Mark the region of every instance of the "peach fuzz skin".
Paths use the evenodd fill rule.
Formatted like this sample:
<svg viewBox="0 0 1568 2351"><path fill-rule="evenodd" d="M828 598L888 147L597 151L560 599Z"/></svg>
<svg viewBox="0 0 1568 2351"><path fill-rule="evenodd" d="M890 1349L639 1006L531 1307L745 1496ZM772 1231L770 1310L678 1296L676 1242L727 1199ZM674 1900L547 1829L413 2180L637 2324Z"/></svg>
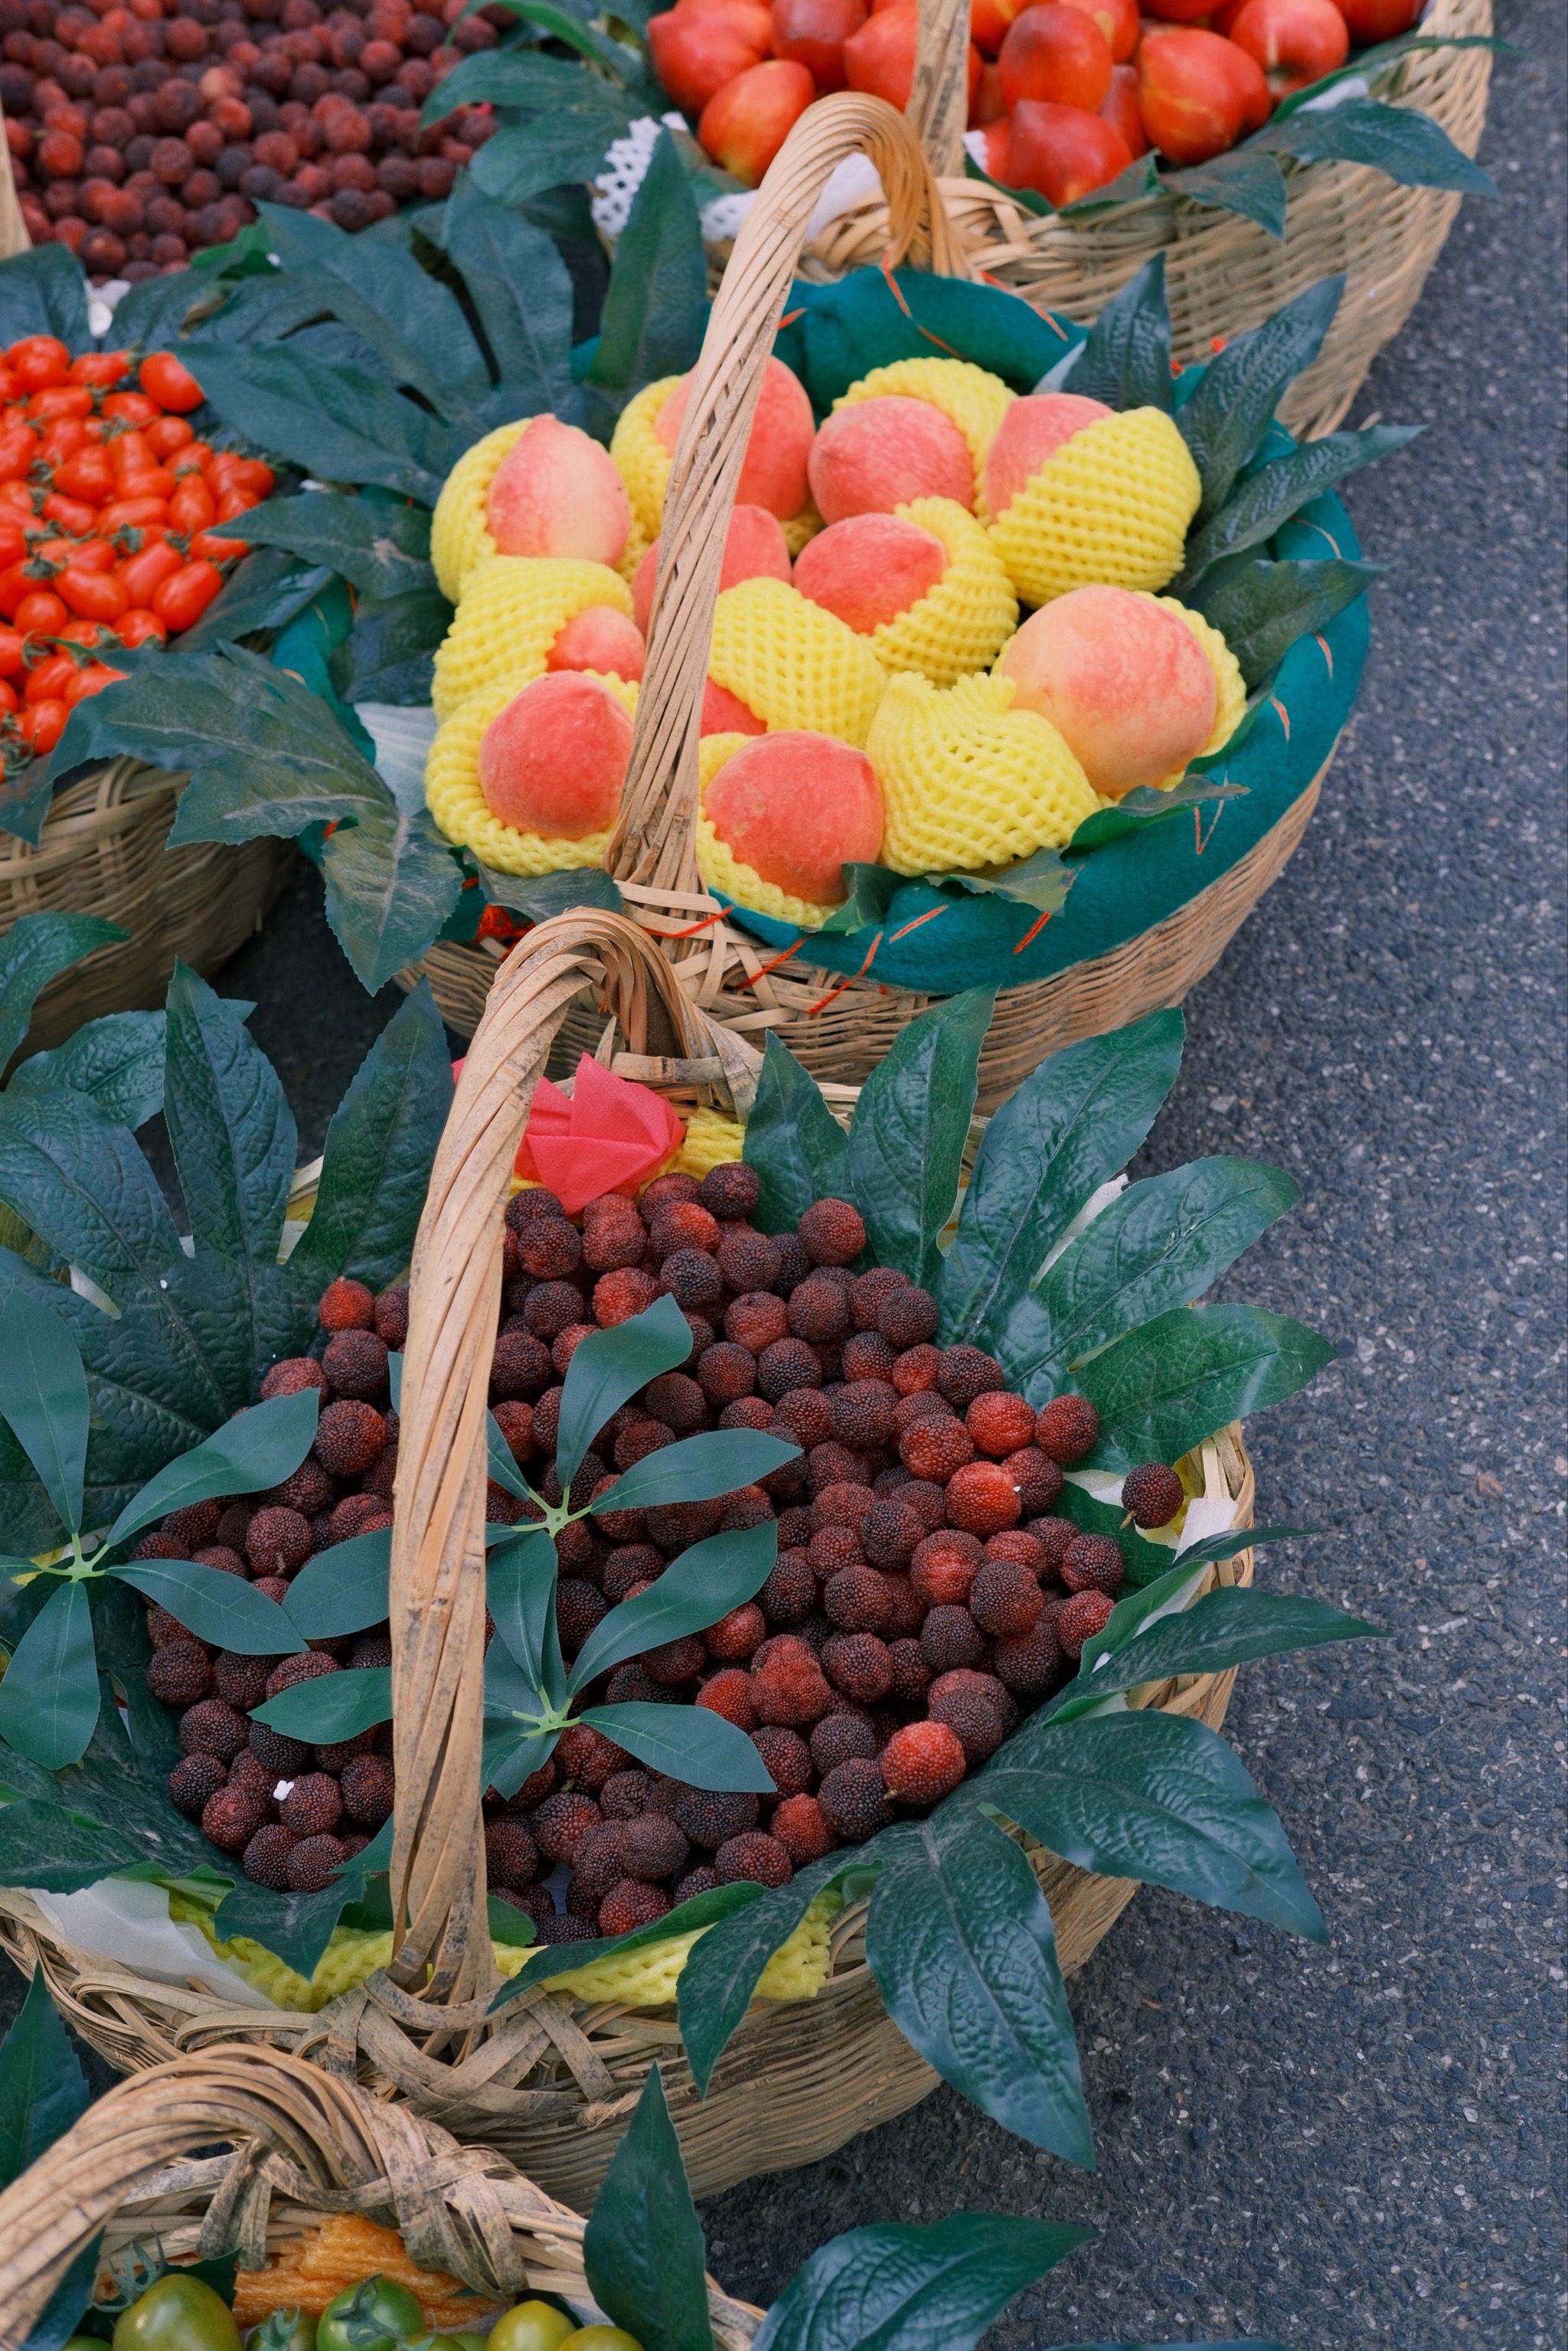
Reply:
<svg viewBox="0 0 1568 2351"><path fill-rule="evenodd" d="M795 566L794 584L801 594L863 635L894 620L931 591L945 574L947 559L946 548L935 535L901 517L868 512L831 525L807 543Z"/></svg>
<svg viewBox="0 0 1568 2351"><path fill-rule="evenodd" d="M779 519L764 507L738 504L732 514L727 536L719 584L720 592L753 577L772 577L789 583L791 577L790 559ZM656 540L639 564L632 584L633 612L637 628L646 636L650 620L657 570L660 542Z"/></svg>
<svg viewBox="0 0 1568 2351"><path fill-rule="evenodd" d="M715 830L737 860L790 895L818 905L841 903L845 895L841 868L847 862L873 862L882 843L884 808L874 772L866 755L833 738L803 730L781 730L746 747L727 763L707 789L704 806Z"/></svg>
<svg viewBox="0 0 1568 2351"><path fill-rule="evenodd" d="M1007 410L986 459L985 487L988 508L992 516L1001 515L1028 483L1071 438L1113 413L1105 404L1080 395L1060 392L1029 395L1016 399Z"/></svg>
<svg viewBox="0 0 1568 2351"><path fill-rule="evenodd" d="M628 681L642 681L645 664L645 647L642 631L621 612L608 606L594 606L576 614L559 632L547 656L546 670L551 673L589 671L612 674Z"/></svg>
<svg viewBox="0 0 1568 2351"><path fill-rule="evenodd" d="M731 733L759 737L767 733L766 724L737 696L709 678L705 684L699 732L703 736Z"/></svg>
<svg viewBox="0 0 1568 2351"><path fill-rule="evenodd" d="M782 522L802 512L808 501L807 464L816 425L810 402L798 378L779 359L768 359L737 491L737 505L760 506ZM653 428L662 445L674 455L684 418L690 378L681 381L659 411Z"/></svg>
<svg viewBox="0 0 1568 2351"><path fill-rule="evenodd" d="M495 817L518 831L550 838L575 840L606 830L614 821L632 747L633 722L621 703L602 684L575 673L559 673L537 679L496 716L484 734L478 750L478 777L483 796Z"/></svg>
<svg viewBox="0 0 1568 2351"><path fill-rule="evenodd" d="M1095 585L1070 592L1036 611L1009 643L997 666L1016 686L1016 706L1036 711L1056 726L1079 759L1092 788L1103 797L1116 798L1137 787L1153 785L1178 771L1202 748L1213 727L1218 691L1208 660L1181 618L1127 590Z"/></svg>
<svg viewBox="0 0 1568 2351"><path fill-rule="evenodd" d="M883 395L852 402L833 412L817 433L807 468L810 491L826 523L865 513L889 514L898 506L929 496L949 498L972 511L974 501L974 469L967 444L956 426L928 402L898 395Z"/></svg>
<svg viewBox="0 0 1568 2351"><path fill-rule="evenodd" d="M486 525L498 551L516 557L585 559L613 569L623 553L630 530L630 508L621 475L607 452L585 433L546 414L532 420L502 461L491 483L486 501Z"/></svg>

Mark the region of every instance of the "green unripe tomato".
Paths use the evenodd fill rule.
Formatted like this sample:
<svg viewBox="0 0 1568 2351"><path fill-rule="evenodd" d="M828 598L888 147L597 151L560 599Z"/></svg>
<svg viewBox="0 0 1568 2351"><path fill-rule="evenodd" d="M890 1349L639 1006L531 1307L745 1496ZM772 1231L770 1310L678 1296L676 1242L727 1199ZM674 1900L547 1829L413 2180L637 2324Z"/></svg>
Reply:
<svg viewBox="0 0 1568 2351"><path fill-rule="evenodd" d="M576 2330L562 2339L557 2351L644 2351L641 2342L626 2331L612 2325L593 2325Z"/></svg>
<svg viewBox="0 0 1568 2351"><path fill-rule="evenodd" d="M263 2322L249 2331L245 2338L245 2351L317 2351L317 2323L314 2316L296 2304L275 2311Z"/></svg>
<svg viewBox="0 0 1568 2351"><path fill-rule="evenodd" d="M240 2334L232 2313L214 2288L199 2278L173 2271L162 2276L116 2318L112 2339L113 2351L240 2351Z"/></svg>
<svg viewBox="0 0 1568 2351"><path fill-rule="evenodd" d="M507 2312L497 2320L487 2337L486 2351L558 2351L561 2342L577 2330L572 2318L538 2299L530 2299Z"/></svg>
<svg viewBox="0 0 1568 2351"><path fill-rule="evenodd" d="M413 2293L395 2282L378 2273L340 2293L329 2302L317 2323L316 2351L403 2351L404 2345L428 2337L423 2309Z"/></svg>

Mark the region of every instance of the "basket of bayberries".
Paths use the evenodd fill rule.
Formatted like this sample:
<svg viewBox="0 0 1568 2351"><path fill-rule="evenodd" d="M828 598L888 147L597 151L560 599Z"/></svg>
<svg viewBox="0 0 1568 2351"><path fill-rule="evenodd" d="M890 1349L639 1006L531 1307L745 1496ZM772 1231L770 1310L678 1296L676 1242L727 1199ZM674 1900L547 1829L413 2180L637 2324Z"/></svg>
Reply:
<svg viewBox="0 0 1568 2351"><path fill-rule="evenodd" d="M319 1290L316 1342L271 1364L256 1401L139 1487L124 1474L136 1427L94 1373L107 1424L90 1447L83 1355L136 1374L107 1315L15 1269L0 1312L0 1395L36 1551L6 1604L0 1907L8 1941L92 2042L129 2069L235 2036L288 2046L503 2152L580 2202L601 2177L656 2059L700 2189L815 2158L947 2080L1028 2140L1086 2162L1092 2147L1063 1984L1145 1879L1313 1935L1323 1929L1277 1822L1217 1731L1239 1661L1356 1630L1337 1610L1251 1590L1251 1476L1235 1422L1299 1389L1333 1352L1300 1325L1239 1304L1190 1304L1297 1196L1281 1172L1227 1158L1125 1186L1122 1176L1177 1072L1182 1019L1169 1011L1048 1061L980 1132L972 1122L988 999L958 997L910 1027L841 1119L774 1039L759 1065L690 1002L646 933L612 913L554 917L507 958L464 1065L434 1160L407 1283L382 1273L411 1187L389 1175L372 1209L352 1181L406 1151L413 1029L355 1092L386 1139L330 1144L315 1211L254 1312L275 1319L313 1267L350 1266ZM567 1004L585 993L619 1023L559 1085L541 1074ZM201 1258L175 1288L236 1298L204 1217ZM109 1296L136 1294L96 1250Z"/></svg>
<svg viewBox="0 0 1568 2351"><path fill-rule="evenodd" d="M91 1013L160 1002L176 956L200 969L214 970L253 930L281 880L287 853L273 842L162 848L183 778L132 759L110 760L56 786L47 766L75 705L126 674L117 663L125 653L182 642L213 607L247 546L223 536L224 525L265 500L274 485L272 468L236 449L214 447L197 432L203 392L181 361L167 351L77 350L56 333L30 332L12 341L0 359L0 932L33 909L90 914L126 934L48 992L33 1029L36 1042L56 1043ZM27 308L37 273L21 260L4 282L12 312ZM65 264L81 330L88 342L86 308L75 264Z"/></svg>
<svg viewBox="0 0 1568 2351"><path fill-rule="evenodd" d="M1272 421L1280 393L1321 345L1341 288L1314 287L1256 339L1174 379L1161 265L1140 274L1088 336L967 277L906 124L873 97L825 99L796 126L741 233L693 374L652 381L623 408L609 451L549 415L497 427L461 457L435 506L431 554L456 614L435 656L425 799L441 832L471 857L500 917L549 878L604 866L715 1013L740 1035L774 1028L820 1078L857 1081L932 998L979 987L998 991L980 1091L990 1107L1055 1046L1175 1001L1209 965L1299 841L1359 681L1371 579L1333 484L1408 437L1385 425L1298 449ZM877 153L911 245L936 266L790 289L801 226L835 162L863 148ZM471 1029L496 963L485 941L438 945L425 963L449 1021Z"/></svg>

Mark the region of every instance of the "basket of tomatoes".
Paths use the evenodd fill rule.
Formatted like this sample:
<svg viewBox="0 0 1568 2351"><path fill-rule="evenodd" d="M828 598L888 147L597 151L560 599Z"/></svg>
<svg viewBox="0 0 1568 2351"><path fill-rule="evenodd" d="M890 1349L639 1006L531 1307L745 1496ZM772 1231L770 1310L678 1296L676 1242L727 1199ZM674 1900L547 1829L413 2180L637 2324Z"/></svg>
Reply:
<svg viewBox="0 0 1568 2351"><path fill-rule="evenodd" d="M49 1045L99 1012L160 1002L176 956L204 973L217 968L256 926L281 880L287 852L277 842L163 849L183 777L125 758L57 781L46 766L76 704L127 674L120 663L189 636L214 603L248 546L223 536L223 526L267 497L275 477L265 463L200 437L201 386L172 353L88 350L75 358L58 337L36 332L14 341L0 358L0 935L24 913L55 910L98 914L124 933L46 990L32 1035L35 1045Z"/></svg>

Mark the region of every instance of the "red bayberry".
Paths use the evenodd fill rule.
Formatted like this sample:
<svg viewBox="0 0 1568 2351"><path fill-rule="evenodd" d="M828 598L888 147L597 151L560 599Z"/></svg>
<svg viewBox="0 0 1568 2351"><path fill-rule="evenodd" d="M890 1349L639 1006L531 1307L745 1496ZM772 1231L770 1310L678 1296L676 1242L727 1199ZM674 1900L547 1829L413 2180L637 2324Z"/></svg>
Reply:
<svg viewBox="0 0 1568 2351"><path fill-rule="evenodd" d="M592 1295L592 1311L600 1326L611 1329L646 1311L653 1303L658 1289L652 1274L637 1266L607 1270L596 1282Z"/></svg>
<svg viewBox="0 0 1568 2351"><path fill-rule="evenodd" d="M658 1210L649 1226L649 1238L656 1259L662 1260L677 1251L693 1250L710 1255L716 1248L720 1238L718 1223L712 1214L694 1200L673 1202Z"/></svg>
<svg viewBox="0 0 1568 2351"><path fill-rule="evenodd" d="M890 1290L882 1302L877 1320L877 1330L902 1356L924 1349L932 1339L938 1326L938 1311L930 1292L912 1283ZM895 1370L894 1385L900 1385Z"/></svg>
<svg viewBox="0 0 1568 2351"><path fill-rule="evenodd" d="M946 1489L947 1513L952 1524L983 1538L1017 1523L1020 1513L1018 1492L999 1463L975 1460L955 1470ZM933 1424L925 1423L920 1426L928 1429Z"/></svg>
<svg viewBox="0 0 1568 2351"><path fill-rule="evenodd" d="M320 1892L334 1881L346 1857L343 1845L336 1836L323 1834L304 1839L295 1844L287 1855L286 1872L290 1888L299 1892Z"/></svg>
<svg viewBox="0 0 1568 2351"><path fill-rule="evenodd" d="M1036 1421L1035 1444L1060 1465L1069 1467L1084 1458L1097 1444L1102 1430L1097 1410L1085 1396L1065 1395L1056 1397L1042 1409Z"/></svg>
<svg viewBox="0 0 1568 2351"><path fill-rule="evenodd" d="M758 1360L758 1384L760 1394L771 1403L779 1404L792 1389L819 1389L822 1383L822 1368L811 1346L800 1338L791 1336L780 1339L765 1347Z"/></svg>
<svg viewBox="0 0 1568 2351"><path fill-rule="evenodd" d="M227 1767L214 1755L200 1751L186 1755L168 1775L167 1785L172 1802L189 1819L199 1821L206 1802L227 1783Z"/></svg>
<svg viewBox="0 0 1568 2351"><path fill-rule="evenodd" d="M146 1684L152 1695L165 1704L189 1708L204 1699L212 1687L212 1668L204 1647L192 1637L172 1641L156 1649L146 1668Z"/></svg>
<svg viewBox="0 0 1568 2351"><path fill-rule="evenodd" d="M816 1660L785 1655L755 1667L752 1676L752 1700L758 1721L796 1728L817 1721L830 1709L831 1692Z"/></svg>
<svg viewBox="0 0 1568 2351"><path fill-rule="evenodd" d="M956 1733L971 1763L984 1761L1002 1743L1016 1718L1016 1708L1003 1685L992 1675L960 1668L940 1676L933 1685L927 1701L931 1718L947 1723Z"/></svg>
<svg viewBox="0 0 1568 2351"><path fill-rule="evenodd" d="M848 1381L829 1397L834 1437L844 1445L862 1451L887 1445L894 1437L897 1395L889 1382L871 1378Z"/></svg>
<svg viewBox="0 0 1568 2351"><path fill-rule="evenodd" d="M748 1734L755 1728L756 1719L751 1674L741 1666L729 1666L709 1677L696 1696L696 1704L720 1715Z"/></svg>
<svg viewBox="0 0 1568 2351"><path fill-rule="evenodd" d="M916 1548L910 1563L910 1579L916 1591L932 1605L962 1605L967 1600L969 1590L986 1555L978 1539L959 1530L942 1530L925 1538Z"/></svg>
<svg viewBox="0 0 1568 2351"><path fill-rule="evenodd" d="M1052 1613L1043 1611L1032 1628L1019 1636L998 1639L992 1651L992 1669L1009 1690L1020 1698L1038 1699L1053 1688L1061 1672L1061 1653Z"/></svg>
<svg viewBox="0 0 1568 2351"><path fill-rule="evenodd" d="M758 1363L748 1349L727 1339L706 1349L695 1367L698 1383L711 1404L719 1409L755 1392Z"/></svg>
<svg viewBox="0 0 1568 2351"><path fill-rule="evenodd" d="M380 1403L389 1393L389 1352L386 1343L373 1331L352 1330L335 1334L329 1342L323 1354L323 1368L334 1394Z"/></svg>
<svg viewBox="0 0 1568 2351"><path fill-rule="evenodd" d="M873 1632L837 1633L827 1641L823 1653L823 1666L828 1677L843 1694L861 1705L874 1705L889 1693L892 1684L892 1667L886 1645Z"/></svg>
<svg viewBox="0 0 1568 2351"><path fill-rule="evenodd" d="M691 1844L711 1854L727 1840L755 1828L759 1812L756 1795L744 1792L706 1791L682 1785L677 1788L673 1803L673 1818Z"/></svg>
<svg viewBox="0 0 1568 2351"><path fill-rule="evenodd" d="M408 1290L406 1285L398 1285L382 1291L375 1300L374 1328L391 1351L401 1351L406 1343L408 1325Z"/></svg>
<svg viewBox="0 0 1568 2351"><path fill-rule="evenodd" d="M320 1466L334 1477L350 1478L363 1475L379 1457L388 1440L385 1416L371 1405L360 1400L341 1399L328 1405L320 1416L312 1449Z"/></svg>
<svg viewBox="0 0 1568 2351"><path fill-rule="evenodd" d="M741 1160L717 1164L702 1181L697 1196L701 1205L717 1219L727 1221L751 1217L760 1200L761 1182L755 1169Z"/></svg>
<svg viewBox="0 0 1568 2351"><path fill-rule="evenodd" d="M788 1798L809 1791L814 1776L811 1750L799 1733L782 1726L764 1725L751 1732L752 1741L780 1795Z"/></svg>
<svg viewBox="0 0 1568 2351"><path fill-rule="evenodd" d="M925 1520L895 1493L876 1498L862 1523L861 1540L868 1559L875 1565L889 1568L905 1566L926 1534Z"/></svg>
<svg viewBox="0 0 1568 2351"><path fill-rule="evenodd" d="M1013 1637L1027 1633L1039 1618L1044 1602L1036 1578L1027 1567L999 1560L988 1560L977 1575L968 1597L967 1609L983 1633L995 1636Z"/></svg>
<svg viewBox="0 0 1568 2351"><path fill-rule="evenodd" d="M341 1791L337 1780L326 1772L305 1773L293 1782L288 1795L282 1802L282 1820L299 1838L334 1833L342 1814Z"/></svg>
<svg viewBox="0 0 1568 2351"><path fill-rule="evenodd" d="M229 1764L246 1745L250 1727L245 1716L220 1698L204 1698L193 1705L181 1719L178 1733L179 1744L186 1755L204 1753L216 1757L223 1763Z"/></svg>
<svg viewBox="0 0 1568 2351"><path fill-rule="evenodd" d="M344 1766L340 1784L346 1813L356 1826L372 1831L382 1826L392 1811L395 1790L394 1770L389 1757L371 1753L356 1756Z"/></svg>
<svg viewBox="0 0 1568 2351"><path fill-rule="evenodd" d="M856 1333L876 1335L882 1305L894 1290L909 1286L907 1276L894 1268L873 1267L854 1279L850 1293L852 1318Z"/></svg>
<svg viewBox="0 0 1568 2351"><path fill-rule="evenodd" d="M767 1291L753 1291L736 1298L725 1311L724 1325L727 1337L757 1355L789 1334L788 1310L783 1300Z"/></svg>
<svg viewBox="0 0 1568 2351"><path fill-rule="evenodd" d="M1121 1496L1122 1505L1140 1529L1158 1529L1168 1525L1182 1507L1186 1494L1176 1471L1162 1463L1153 1462L1135 1467L1124 1480Z"/></svg>
<svg viewBox="0 0 1568 2351"><path fill-rule="evenodd" d="M655 1886L627 1876L613 1886L600 1906L597 1921L601 1934L612 1939L666 1916L672 1907L669 1896Z"/></svg>
<svg viewBox="0 0 1568 2351"><path fill-rule="evenodd" d="M949 1414L937 1415L931 1412L911 1422L899 1437L899 1457L914 1477L946 1486L956 1473L973 1461L975 1448L962 1423Z"/></svg>
<svg viewBox="0 0 1568 2351"><path fill-rule="evenodd" d="M224 1852L240 1854L266 1820L269 1806L267 1796L256 1788L224 1786L208 1798L200 1816L203 1833Z"/></svg>
<svg viewBox="0 0 1568 2351"><path fill-rule="evenodd" d="M892 1384L892 1374L896 1359L895 1352L889 1342L873 1330L854 1332L842 1343L841 1367L846 1383L862 1380L873 1380Z"/></svg>
<svg viewBox="0 0 1568 2351"><path fill-rule="evenodd" d="M795 1868L800 1868L831 1851L833 1840L816 1799L806 1792L789 1794L775 1808L770 1823L771 1837L781 1846Z"/></svg>
<svg viewBox="0 0 1568 2351"><path fill-rule="evenodd" d="M562 1792L547 1797L535 1812L532 1825L535 1843L544 1858L553 1864L570 1861L579 1839L603 1818L599 1807L589 1796L570 1792Z"/></svg>
<svg viewBox="0 0 1568 2351"><path fill-rule="evenodd" d="M647 1240L646 1230L632 1203L612 1194L589 1203L583 1211L582 1261L592 1270L599 1273L638 1267L642 1262Z"/></svg>
<svg viewBox="0 0 1568 2351"><path fill-rule="evenodd" d="M968 1432L981 1453L999 1459L1032 1444L1036 1416L1034 1409L1021 1397L1001 1389L982 1392L969 1404L965 1417Z"/></svg>
<svg viewBox="0 0 1568 2351"><path fill-rule="evenodd" d="M264 1823L252 1836L242 1854L242 1867L252 1881L279 1894L289 1890L287 1859L298 1841L293 1832L282 1823Z"/></svg>
<svg viewBox="0 0 1568 2351"><path fill-rule="evenodd" d="M574 1723L562 1732L553 1754L559 1773L578 1787L596 1797L612 1776L626 1768L632 1760L625 1750L591 1726Z"/></svg>
<svg viewBox="0 0 1568 2351"><path fill-rule="evenodd" d="M329 1285L318 1304L317 1313L319 1325L329 1332L373 1328L375 1301L373 1294L363 1283L347 1277L339 1277Z"/></svg>
<svg viewBox="0 0 1568 2351"><path fill-rule="evenodd" d="M703 1638L711 1656L728 1661L749 1658L759 1646L766 1635L767 1628L762 1610L753 1602L741 1604L706 1631Z"/></svg>
<svg viewBox="0 0 1568 2351"><path fill-rule="evenodd" d="M714 1865L717 1881L720 1885L748 1881L770 1887L782 1886L793 1876L793 1863L786 1846L777 1837L755 1829L726 1841L716 1851Z"/></svg>
<svg viewBox="0 0 1568 2351"><path fill-rule="evenodd" d="M1055 1614L1054 1631L1063 1655L1071 1660L1077 1661L1086 1642L1103 1631L1113 1612L1113 1603L1108 1594L1097 1589L1082 1589L1074 1593Z"/></svg>
<svg viewBox="0 0 1568 2351"><path fill-rule="evenodd" d="M772 1290L779 1280L780 1258L777 1242L746 1225L735 1225L720 1232L716 1259L727 1287L738 1294Z"/></svg>
<svg viewBox="0 0 1568 2351"><path fill-rule="evenodd" d="M1027 1520L1050 1512L1060 1496L1063 1481L1060 1465L1031 1444L1006 1456L1001 1465L1018 1491L1022 1516Z"/></svg>
<svg viewBox="0 0 1568 2351"><path fill-rule="evenodd" d="M686 1437L710 1426L706 1401L698 1384L683 1372L670 1372L650 1382L644 1395L648 1412L667 1425L679 1437Z"/></svg>
<svg viewBox="0 0 1568 2351"><path fill-rule="evenodd" d="M627 1875L647 1882L667 1880L684 1870L690 1858L690 1845L675 1820L654 1811L646 1811L622 1824Z"/></svg>
<svg viewBox="0 0 1568 2351"><path fill-rule="evenodd" d="M880 1757L880 1768L886 1791L897 1801L916 1805L933 1805L942 1801L965 1778L968 1761L958 1736L947 1723L930 1719L903 1726L895 1731Z"/></svg>
<svg viewBox="0 0 1568 2351"><path fill-rule="evenodd" d="M309 1357L295 1357L283 1360L270 1367L260 1382L259 1398L264 1401L313 1388L324 1392L327 1384L326 1375L320 1364Z"/></svg>
<svg viewBox="0 0 1568 2351"><path fill-rule="evenodd" d="M879 1764L869 1759L852 1759L835 1767L824 1777L817 1796L823 1821L837 1841L860 1844L887 1824L891 1817Z"/></svg>
<svg viewBox="0 0 1568 2351"><path fill-rule="evenodd" d="M798 1235L813 1264L824 1266L848 1266L866 1247L866 1229L859 1212L848 1202L833 1197L817 1201L799 1220Z"/></svg>
<svg viewBox="0 0 1568 2351"><path fill-rule="evenodd" d="M842 1338L850 1329L849 1303L841 1287L820 1273L810 1276L790 1291L788 1307L789 1327L795 1336L815 1344L831 1343Z"/></svg>
<svg viewBox="0 0 1568 2351"><path fill-rule="evenodd" d="M936 1386L956 1411L965 1412L981 1394L1006 1389L1005 1374L997 1359L978 1349L965 1344L943 1349L937 1373Z"/></svg>
<svg viewBox="0 0 1568 2351"><path fill-rule="evenodd" d="M253 1513L245 1535L246 1556L257 1575L290 1575L305 1563L315 1546L309 1519L297 1510L286 1507L265 1507Z"/></svg>
<svg viewBox="0 0 1568 2351"><path fill-rule="evenodd" d="M791 1388L777 1405L771 1425L778 1436L800 1447L808 1454L817 1447L831 1438L831 1410L830 1401L816 1385Z"/></svg>
<svg viewBox="0 0 1568 2351"><path fill-rule="evenodd" d="M889 1694L890 1702L897 1706L912 1706L922 1700L933 1677L932 1669L925 1659L918 1638L904 1637L889 1643L889 1656L893 1677Z"/></svg>
<svg viewBox="0 0 1568 2351"><path fill-rule="evenodd" d="M934 1605L925 1619L919 1638L922 1656L935 1676L957 1668L977 1667L986 1655L986 1640L966 1607L952 1604Z"/></svg>
<svg viewBox="0 0 1568 2351"><path fill-rule="evenodd" d="M1113 1537L1077 1531L1063 1552L1059 1573L1069 1592L1078 1593L1092 1590L1104 1595L1115 1593L1124 1577L1124 1561L1119 1545Z"/></svg>
<svg viewBox="0 0 1568 2351"><path fill-rule="evenodd" d="M517 1236L522 1270L538 1283L554 1283L574 1274L582 1259L582 1241L576 1228L563 1217L538 1217Z"/></svg>
<svg viewBox="0 0 1568 2351"><path fill-rule="evenodd" d="M779 1629L800 1623L814 1611L816 1598L816 1578L805 1552L791 1550L780 1553L758 1596L764 1616L770 1628Z"/></svg>

